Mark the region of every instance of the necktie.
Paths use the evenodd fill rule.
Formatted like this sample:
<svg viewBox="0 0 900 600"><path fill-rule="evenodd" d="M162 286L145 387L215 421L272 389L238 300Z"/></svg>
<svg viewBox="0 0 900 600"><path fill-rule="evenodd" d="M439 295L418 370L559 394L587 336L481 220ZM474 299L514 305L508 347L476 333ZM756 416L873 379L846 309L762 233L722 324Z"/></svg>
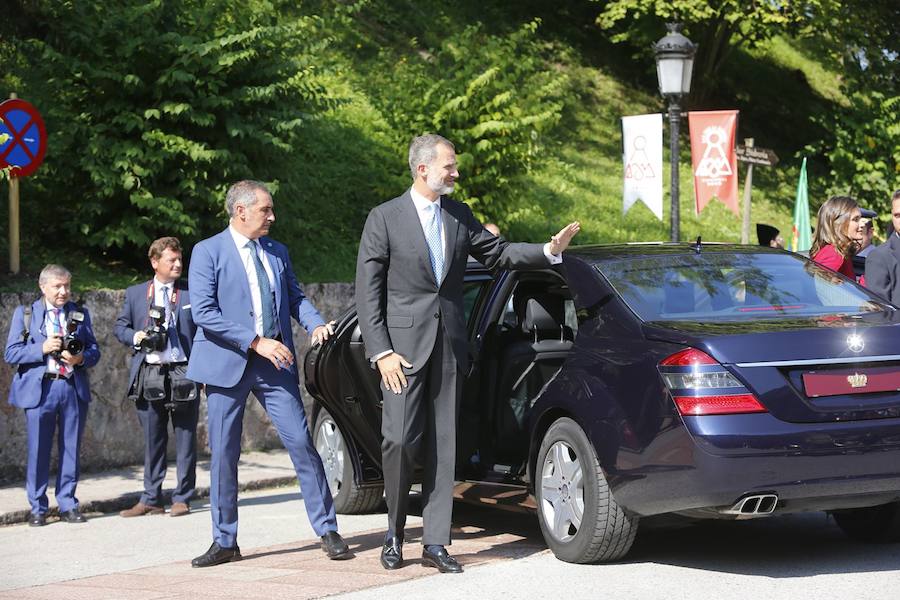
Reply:
<svg viewBox="0 0 900 600"><path fill-rule="evenodd" d="M171 360L175 361L179 359L180 347L178 336L175 327L174 311L169 296L169 290L168 286L162 286L163 303L165 308L165 313L167 333L168 344L170 352L169 353Z"/></svg>
<svg viewBox="0 0 900 600"><path fill-rule="evenodd" d="M55 307L52 311L53 315L51 321L53 325L54 329L53 335L56 335L60 337L64 337L61 321L61 310ZM67 366L59 360L54 359L59 373L61 375L66 375L67 371Z"/></svg>
<svg viewBox="0 0 900 600"><path fill-rule="evenodd" d="M258 255L256 244L252 239L245 245L250 251L254 264L261 297L263 325L263 337L274 338L277 334L277 329L274 316L274 306L272 290L267 273Z"/></svg>
<svg viewBox="0 0 900 600"><path fill-rule="evenodd" d="M425 232L426 241L428 245L431 265L434 272L437 284L440 284L442 276L444 262L443 249L441 239L441 231L439 210L437 204L433 202L426 208L431 214L431 218L426 225Z"/></svg>

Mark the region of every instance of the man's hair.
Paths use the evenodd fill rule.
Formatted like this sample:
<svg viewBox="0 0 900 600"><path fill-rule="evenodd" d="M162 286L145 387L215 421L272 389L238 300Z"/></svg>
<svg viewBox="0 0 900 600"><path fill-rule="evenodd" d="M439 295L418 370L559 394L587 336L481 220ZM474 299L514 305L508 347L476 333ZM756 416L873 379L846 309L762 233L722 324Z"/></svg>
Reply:
<svg viewBox="0 0 900 600"><path fill-rule="evenodd" d="M447 139L437 134L426 134L417 137L412 140L409 149L409 165L413 181L417 176L417 165L422 164L430 165L437 156L437 146L443 144L455 150L455 146Z"/></svg>
<svg viewBox="0 0 900 600"><path fill-rule="evenodd" d="M174 237L162 237L151 243L148 252L148 258L151 260L159 259L167 248L168 249L174 252L182 253L182 249L179 240Z"/></svg>
<svg viewBox="0 0 900 600"><path fill-rule="evenodd" d="M263 183L252 180L243 180L235 183L230 187L226 194L225 208L228 214L229 218L234 216L235 206L240 205L248 208L257 202L257 191L262 191L267 194L271 195L267 187Z"/></svg>
<svg viewBox="0 0 900 600"><path fill-rule="evenodd" d="M892 196L892 202L898 200L900 200L900 189L899 189L895 191L894 192Z"/></svg>
<svg viewBox="0 0 900 600"><path fill-rule="evenodd" d="M71 272L62 266L57 264L47 264L40 273L39 278L39 285L44 285L50 278L71 279Z"/></svg>

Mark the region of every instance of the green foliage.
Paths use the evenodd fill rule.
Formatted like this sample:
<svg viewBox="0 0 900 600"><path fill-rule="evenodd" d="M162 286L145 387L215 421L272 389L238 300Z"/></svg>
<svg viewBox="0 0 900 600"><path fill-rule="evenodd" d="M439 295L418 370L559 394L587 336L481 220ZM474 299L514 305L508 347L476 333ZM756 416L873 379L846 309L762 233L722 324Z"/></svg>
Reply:
<svg viewBox="0 0 900 600"><path fill-rule="evenodd" d="M120 248L123 255L141 257L148 242L161 234L176 235L191 241L222 226L224 191L229 183L245 177L278 183L280 165L309 121L336 105L318 76L314 58L329 43L316 17L282 19L280 1L239 2L196 0L171 0L108 2L81 0L76 3L39 2L39 11L48 27L42 38L26 41L22 54L32 57L27 72L28 94L44 113L48 125L50 151L36 181L42 186L45 211L37 218L60 223L55 233L99 249Z"/></svg>
<svg viewBox="0 0 900 600"><path fill-rule="evenodd" d="M855 93L851 98L852 106L830 119L829 125L834 132L833 145L826 150L834 183L831 187L831 192L851 195L867 206L889 214L891 196L894 190L900 189L900 96L887 97L879 92Z"/></svg>
<svg viewBox="0 0 900 600"><path fill-rule="evenodd" d="M437 48L428 51L414 47L397 61L392 54L384 52L377 62L379 70L391 75L371 82L374 101L395 133L396 147L404 152L413 135L429 132L440 133L455 143L462 176L455 196L466 201L481 218L494 218L513 209L516 201L511 186L516 177L528 171L538 161L544 142L544 134L560 121L564 99L570 91L569 79L563 71L552 64L553 48L540 42L536 35L539 23L533 21L508 34L488 35L480 25L469 26L459 33L448 35Z"/></svg>

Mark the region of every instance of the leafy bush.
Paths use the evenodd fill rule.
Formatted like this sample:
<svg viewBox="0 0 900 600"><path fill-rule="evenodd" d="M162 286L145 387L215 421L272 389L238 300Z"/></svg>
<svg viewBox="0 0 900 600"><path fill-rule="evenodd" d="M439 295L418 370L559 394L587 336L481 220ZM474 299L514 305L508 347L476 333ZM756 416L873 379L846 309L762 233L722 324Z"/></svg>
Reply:
<svg viewBox="0 0 900 600"><path fill-rule="evenodd" d="M50 233L100 249L118 248L141 263L147 242L164 233L194 240L222 226L224 191L229 183L247 177L277 183L278 169L309 121L338 103L324 87L314 60L328 43L316 17L283 17L284 1L171 0L108 2L81 0L76 3L42 2L36 8L47 29L23 45L22 54L30 58L26 82L28 97L44 112L50 134L46 164L38 176L45 202L40 221L57 224Z"/></svg>
<svg viewBox="0 0 900 600"><path fill-rule="evenodd" d="M540 23L534 20L510 34L487 35L480 24L469 26L460 33L449 35L438 48L427 50L415 48L397 61L395 55L385 52L381 57L379 71L387 75L368 82L374 85L368 90L396 136L395 146L404 152L398 159L405 163L405 151L412 136L428 132L440 133L454 142L457 147L461 176L455 197L467 202L479 217L488 218L508 212L516 204L511 182L535 163L542 145L542 135L560 120L564 97L569 91L569 78L551 62L552 48L539 42L535 34Z"/></svg>

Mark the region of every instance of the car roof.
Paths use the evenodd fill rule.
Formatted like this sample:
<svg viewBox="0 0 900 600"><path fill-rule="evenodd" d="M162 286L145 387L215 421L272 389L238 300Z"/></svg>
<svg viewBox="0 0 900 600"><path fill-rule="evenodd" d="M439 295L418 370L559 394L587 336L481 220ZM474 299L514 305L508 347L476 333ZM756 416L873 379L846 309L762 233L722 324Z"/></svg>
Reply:
<svg viewBox="0 0 900 600"><path fill-rule="evenodd" d="M611 260L648 256L675 255L693 254L697 252L697 242L638 242L636 243L592 245L587 245L568 248L566 253L590 263L604 262ZM700 253L769 253L787 253L785 250L755 245L746 245L730 243L702 242L700 246Z"/></svg>

